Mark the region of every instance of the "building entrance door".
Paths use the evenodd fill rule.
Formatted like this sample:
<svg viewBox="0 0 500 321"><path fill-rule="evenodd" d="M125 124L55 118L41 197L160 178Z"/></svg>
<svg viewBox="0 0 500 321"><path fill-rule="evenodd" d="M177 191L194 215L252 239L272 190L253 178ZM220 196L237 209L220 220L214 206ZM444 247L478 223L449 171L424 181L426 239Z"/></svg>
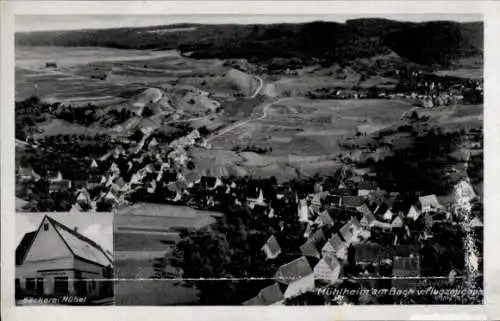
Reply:
<svg viewBox="0 0 500 321"><path fill-rule="evenodd" d="M43 296L44 294L44 278L37 278L36 281L36 292L37 296Z"/></svg>

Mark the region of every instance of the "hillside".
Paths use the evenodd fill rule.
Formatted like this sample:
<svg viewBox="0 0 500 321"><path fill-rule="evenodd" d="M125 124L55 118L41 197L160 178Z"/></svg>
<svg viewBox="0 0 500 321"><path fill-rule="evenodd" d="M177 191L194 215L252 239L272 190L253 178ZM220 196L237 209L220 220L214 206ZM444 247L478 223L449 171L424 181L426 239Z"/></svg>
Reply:
<svg viewBox="0 0 500 321"><path fill-rule="evenodd" d="M415 62L425 64L436 64L445 65L457 59L479 55L482 53L482 46L478 38L482 39L482 31L480 34L474 24L462 24L451 22L429 22L390 32L385 36L385 42L394 52Z"/></svg>
<svg viewBox="0 0 500 321"><path fill-rule="evenodd" d="M386 19L355 19L342 23L316 21L307 23L255 25L237 25L233 24L221 25L186 24L180 25L92 30L36 32L16 34L16 45L33 46L98 46L129 49L177 49L193 58L243 58L256 62L266 62L273 58L299 58L303 60L320 60L326 63L332 63L376 56L393 51L402 57L423 64L448 64L456 59L482 54L483 23L462 23L439 21L417 23L394 21Z"/></svg>

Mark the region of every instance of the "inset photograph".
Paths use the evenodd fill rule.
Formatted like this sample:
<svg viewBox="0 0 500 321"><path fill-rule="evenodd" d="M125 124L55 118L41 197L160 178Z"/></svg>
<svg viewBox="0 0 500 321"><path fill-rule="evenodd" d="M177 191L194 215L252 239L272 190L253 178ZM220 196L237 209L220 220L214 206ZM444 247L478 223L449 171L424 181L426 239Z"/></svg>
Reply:
<svg viewBox="0 0 500 321"><path fill-rule="evenodd" d="M15 289L16 305L37 305L41 304L68 305L110 305L114 303L114 288L113 284L114 268L112 251L113 247L113 213L90 214L86 213L17 213L16 218L16 270Z"/></svg>

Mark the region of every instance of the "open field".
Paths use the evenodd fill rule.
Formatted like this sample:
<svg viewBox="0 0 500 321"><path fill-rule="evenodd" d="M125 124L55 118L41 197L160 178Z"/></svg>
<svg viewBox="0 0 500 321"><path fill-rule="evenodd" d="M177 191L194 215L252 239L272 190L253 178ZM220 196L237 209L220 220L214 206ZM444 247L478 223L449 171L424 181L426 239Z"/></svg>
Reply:
<svg viewBox="0 0 500 321"><path fill-rule="evenodd" d="M189 304L196 303L198 299L196 289L184 287L180 281L158 280L146 280L154 274L153 264L155 259L164 257L171 247L179 238L176 228L199 228L213 222L213 216L221 215L220 213L198 210L187 207L157 204L139 203L119 210L115 216L114 224L115 268L117 277L125 280L118 281L115 288L117 304L152 305Z"/></svg>
<svg viewBox="0 0 500 321"><path fill-rule="evenodd" d="M222 60L216 59L196 60L183 57L176 51L128 50L86 47L17 47L16 52L16 100L21 100L35 95L45 100L76 104L88 97L88 102L110 105L122 101L120 96L125 92L147 87L167 85L189 85L218 97L232 97L236 95L251 95L257 87L257 81L249 75L224 66ZM45 67L46 62L56 62L57 67Z"/></svg>
<svg viewBox="0 0 500 321"><path fill-rule="evenodd" d="M268 105L261 116L253 119L211 140L213 151L192 149L191 154L198 169L205 174L220 176L230 174L249 175L260 177L273 175L284 180L295 177L298 173L312 176L316 173L332 173L340 164L336 157L342 150L337 143L346 135L350 135L357 130L368 133L379 130L398 121L403 113L412 108L409 101L380 99L360 100L312 100L301 97L290 97ZM237 146L255 146L269 150L264 154L230 151Z"/></svg>
<svg viewBox="0 0 500 321"><path fill-rule="evenodd" d="M115 289L115 301L117 305L190 305L198 302L197 290L193 288L189 288L182 285L179 281L173 280L160 280L152 279L150 280L120 280L116 282Z"/></svg>
<svg viewBox="0 0 500 321"><path fill-rule="evenodd" d="M446 70L442 70L435 72L436 75L443 76L448 76L464 78L477 79L482 79L483 77L483 69L481 68L459 68L461 69Z"/></svg>
<svg viewBox="0 0 500 321"><path fill-rule="evenodd" d="M114 222L115 238L115 251L156 251L163 250L167 251L169 247L168 243L173 243L179 239L178 228L200 228L214 222L214 216L220 216L220 213L198 210L182 206L176 206L161 204L138 203L122 209L117 212Z"/></svg>
<svg viewBox="0 0 500 321"><path fill-rule="evenodd" d="M129 61L150 59L155 58L176 56L179 52L170 50L166 51L118 49L113 48L95 47L30 47L16 46L15 50L16 60L16 66L28 68L44 68L46 62L56 62L59 67L66 67L81 64L86 64L94 62L113 61Z"/></svg>
<svg viewBox="0 0 500 321"><path fill-rule="evenodd" d="M264 118L254 120L232 131L213 140L212 144L214 149L230 149L237 145L254 144L260 147L271 147L273 152L267 153L274 156L291 154L300 155L321 155L335 153L339 136L354 132L358 126L373 126L384 127L399 119L402 113L410 109L411 105L407 101L381 99L377 100L310 100L305 98L297 97L271 105L268 109Z"/></svg>

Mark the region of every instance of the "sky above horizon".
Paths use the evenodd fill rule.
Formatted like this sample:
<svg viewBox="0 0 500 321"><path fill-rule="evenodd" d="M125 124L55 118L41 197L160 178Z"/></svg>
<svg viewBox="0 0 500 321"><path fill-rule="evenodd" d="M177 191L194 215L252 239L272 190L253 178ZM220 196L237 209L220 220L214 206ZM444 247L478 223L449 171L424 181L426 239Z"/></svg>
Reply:
<svg viewBox="0 0 500 321"><path fill-rule="evenodd" d="M113 253L113 228L112 224L113 220L113 213L107 213L45 213L50 217L65 225L70 228L77 227L79 232L103 247L105 249ZM44 213L17 213L15 218L16 242L16 247L26 233L36 230L44 217Z"/></svg>
<svg viewBox="0 0 500 321"><path fill-rule="evenodd" d="M364 15L360 14L346 15L328 15L323 15L68 15L19 15L15 17L15 28L16 32L35 31L64 30L91 29L149 26L183 23L223 24L227 23L250 24L291 23L295 23L321 20L325 21L344 22L349 19L358 18L386 18L395 20L420 22L434 20L445 20L461 22L482 21L482 16L477 14L418 14Z"/></svg>

